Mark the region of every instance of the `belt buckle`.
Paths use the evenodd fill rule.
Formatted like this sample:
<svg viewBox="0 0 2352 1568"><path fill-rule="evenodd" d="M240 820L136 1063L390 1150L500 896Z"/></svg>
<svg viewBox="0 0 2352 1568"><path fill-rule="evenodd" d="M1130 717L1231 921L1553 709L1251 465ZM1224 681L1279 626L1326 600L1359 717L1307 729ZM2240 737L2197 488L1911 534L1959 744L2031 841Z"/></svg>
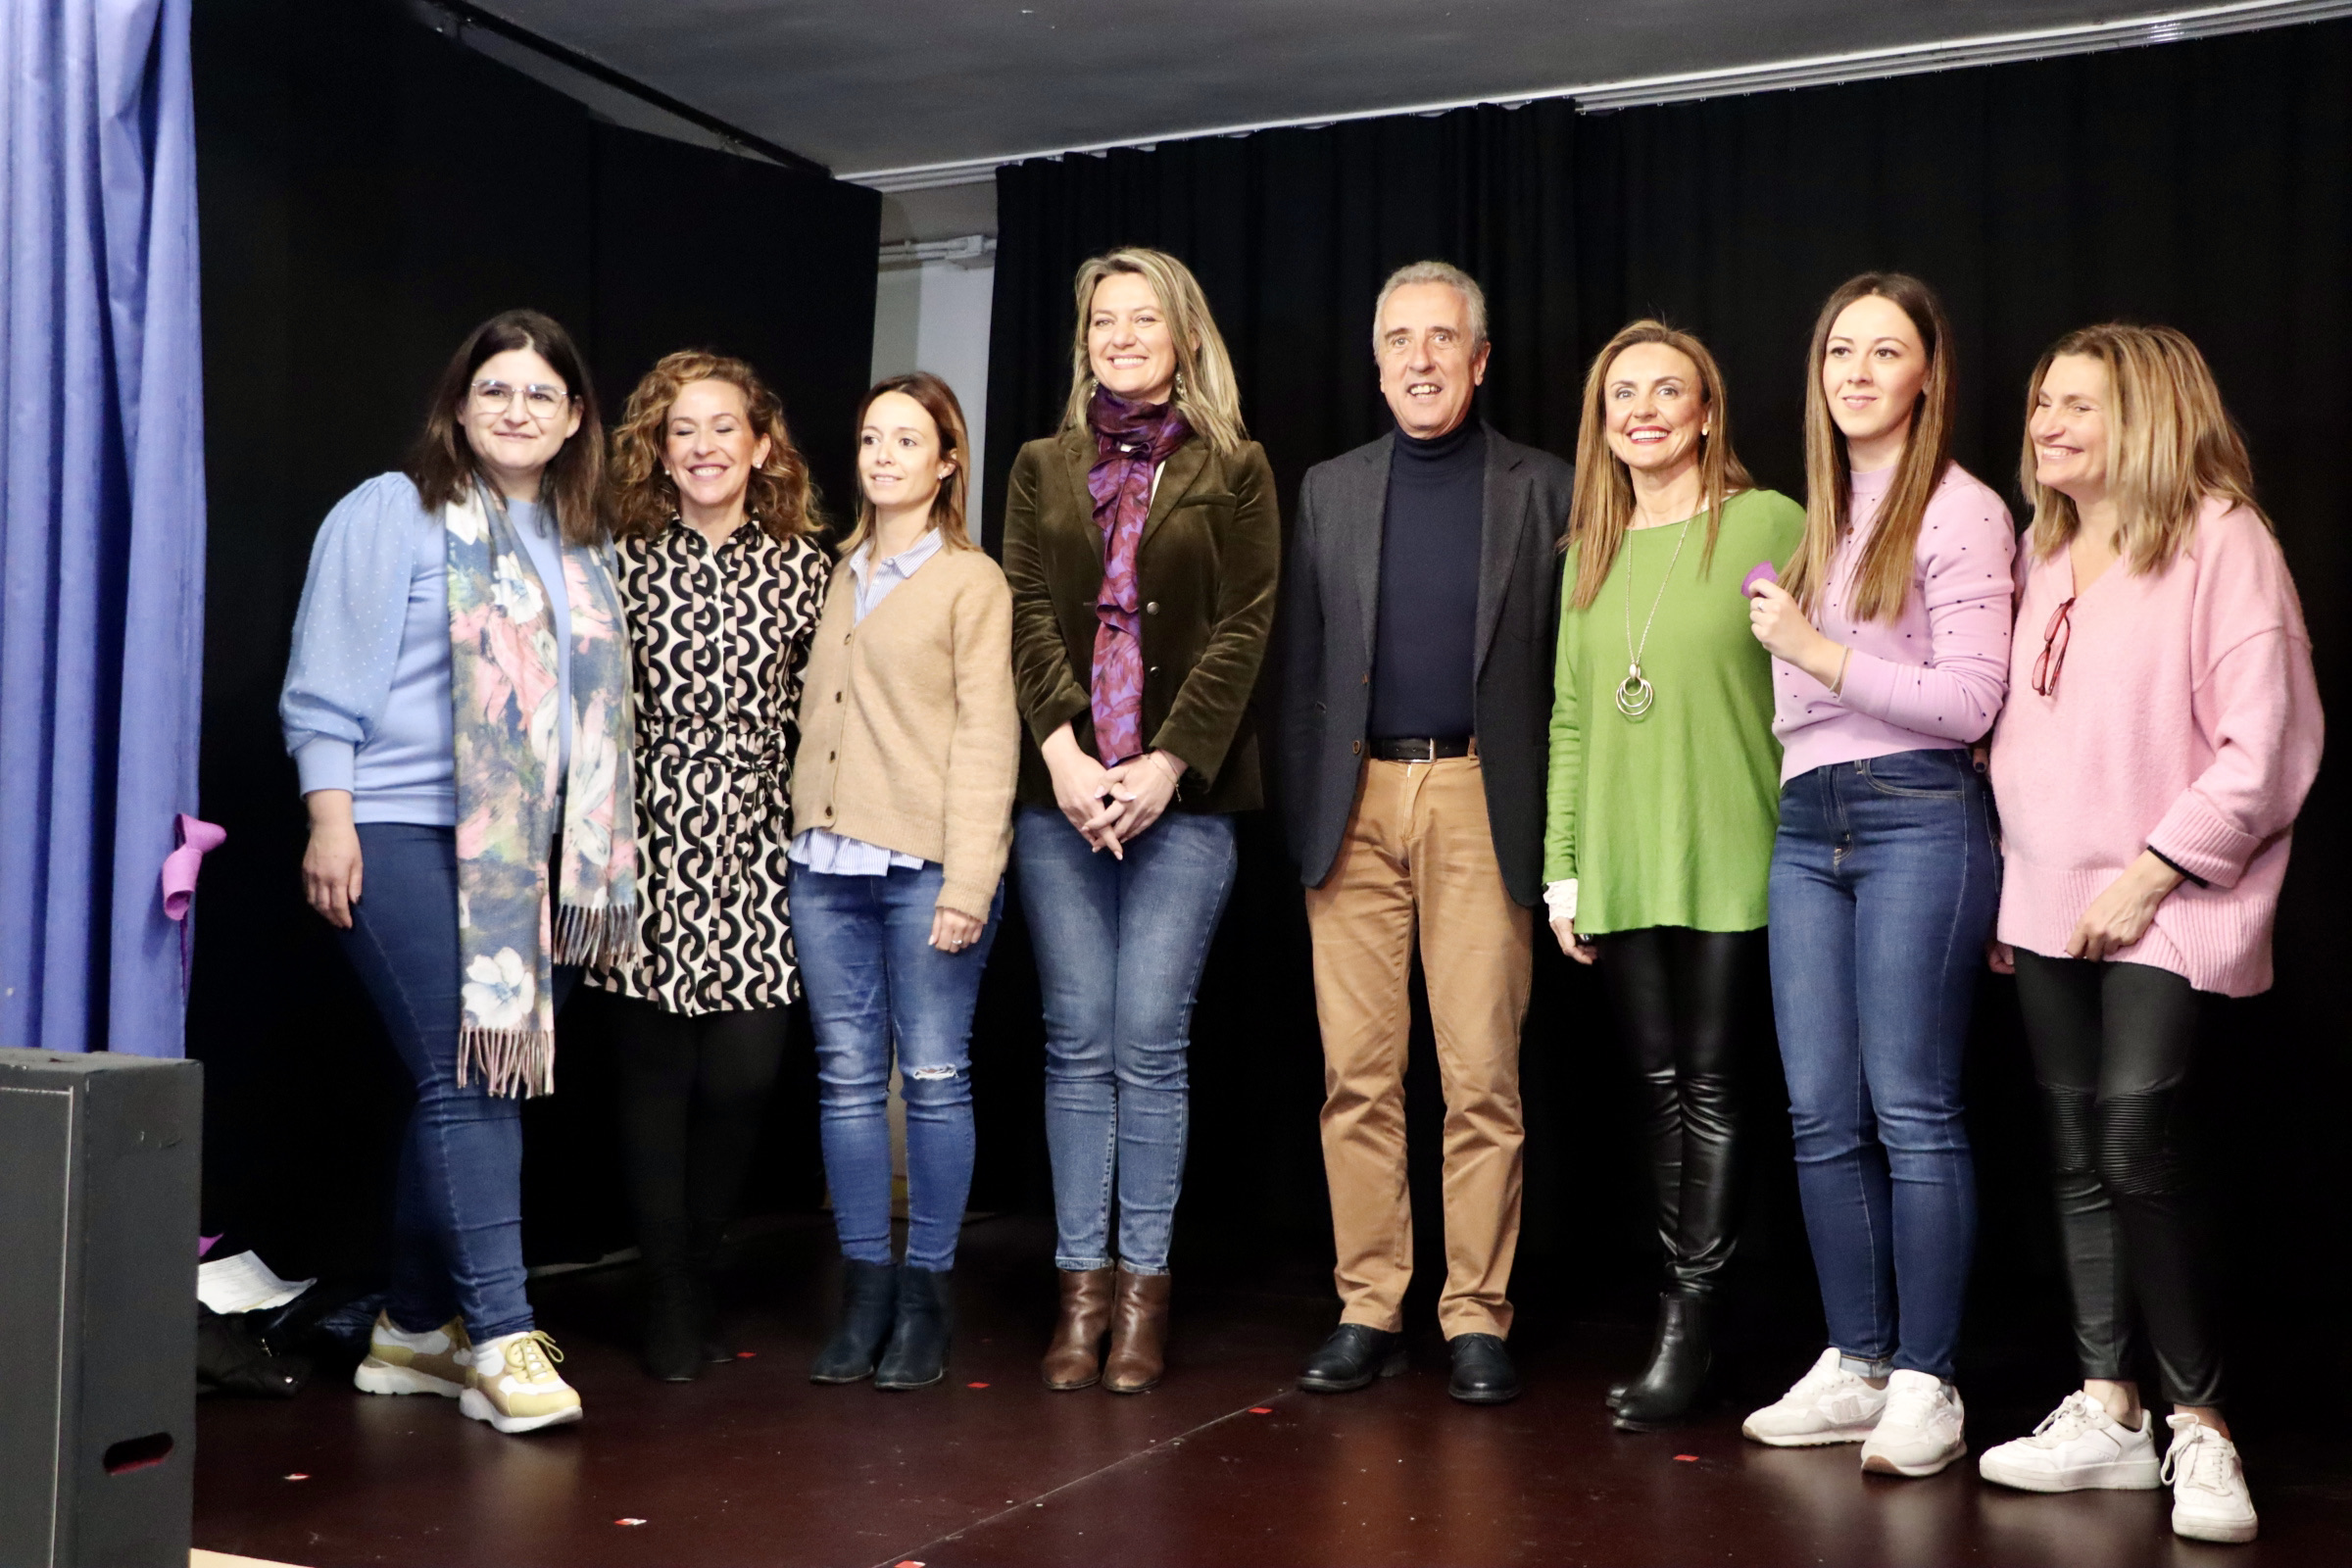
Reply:
<svg viewBox="0 0 2352 1568"><path fill-rule="evenodd" d="M1423 737L1428 754L1423 760L1433 763L1438 758L1436 749L1437 743L1437 737Z"/></svg>

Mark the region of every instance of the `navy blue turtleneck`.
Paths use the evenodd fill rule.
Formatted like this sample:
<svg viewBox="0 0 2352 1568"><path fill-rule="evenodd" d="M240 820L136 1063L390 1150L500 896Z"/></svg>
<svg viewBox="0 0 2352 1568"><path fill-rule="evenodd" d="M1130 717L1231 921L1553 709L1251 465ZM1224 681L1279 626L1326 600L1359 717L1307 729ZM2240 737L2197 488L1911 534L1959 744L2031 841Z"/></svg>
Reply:
<svg viewBox="0 0 2352 1568"><path fill-rule="evenodd" d="M1383 528L1368 736L1465 738L1475 732L1474 704L1476 625L1482 534L1485 439L1482 425L1472 417L1452 431L1427 441L1395 432Z"/></svg>

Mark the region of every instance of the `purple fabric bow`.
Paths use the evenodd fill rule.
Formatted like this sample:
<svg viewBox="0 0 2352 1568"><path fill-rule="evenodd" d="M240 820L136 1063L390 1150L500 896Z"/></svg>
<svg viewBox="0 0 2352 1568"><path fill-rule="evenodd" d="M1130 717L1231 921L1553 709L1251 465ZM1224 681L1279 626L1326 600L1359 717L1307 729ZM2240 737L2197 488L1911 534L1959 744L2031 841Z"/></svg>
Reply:
<svg viewBox="0 0 2352 1568"><path fill-rule="evenodd" d="M1090 406L1090 424L1096 436L1098 456L1087 476L1096 523L1104 536L1103 575L1096 607L1099 620L1091 680L1091 706L1098 758L1107 767L1140 754L1144 666L1141 651L1137 556L1152 502L1153 471L1190 436L1189 427L1171 404L1156 406L1133 403L1099 387Z"/></svg>

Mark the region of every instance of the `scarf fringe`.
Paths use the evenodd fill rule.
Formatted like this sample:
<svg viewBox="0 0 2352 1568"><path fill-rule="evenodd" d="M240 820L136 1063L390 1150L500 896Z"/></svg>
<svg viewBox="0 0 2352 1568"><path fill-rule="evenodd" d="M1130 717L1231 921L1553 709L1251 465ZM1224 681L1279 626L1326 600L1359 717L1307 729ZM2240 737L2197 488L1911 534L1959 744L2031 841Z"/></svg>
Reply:
<svg viewBox="0 0 2352 1568"><path fill-rule="evenodd" d="M608 968L639 957L641 932L633 901L630 905L612 904L597 909L563 904L554 910L551 962Z"/></svg>
<svg viewBox="0 0 2352 1568"><path fill-rule="evenodd" d="M487 1093L494 1098L545 1096L553 1094L555 1044L552 1033L520 1029L499 1030L466 1027L461 1029L456 1069L457 1084L462 1088L468 1084L469 1066L481 1077Z"/></svg>

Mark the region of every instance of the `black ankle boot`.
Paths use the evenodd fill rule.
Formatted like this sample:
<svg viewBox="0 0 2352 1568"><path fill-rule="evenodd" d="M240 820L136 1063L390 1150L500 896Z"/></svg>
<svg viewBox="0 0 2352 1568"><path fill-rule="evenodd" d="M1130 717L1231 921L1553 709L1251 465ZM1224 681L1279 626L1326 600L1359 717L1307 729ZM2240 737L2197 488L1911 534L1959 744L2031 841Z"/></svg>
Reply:
<svg viewBox="0 0 2352 1568"><path fill-rule="evenodd" d="M845 1258L840 1324L811 1368L810 1382L822 1384L847 1384L873 1375L878 1354L891 1338L900 1291L900 1270L896 1264L874 1264Z"/></svg>
<svg viewBox="0 0 2352 1568"><path fill-rule="evenodd" d="M875 1372L875 1388L886 1391L907 1391L933 1385L944 1378L952 1329L951 1273L907 1267L900 1272L896 1318L889 1345Z"/></svg>
<svg viewBox="0 0 2352 1568"><path fill-rule="evenodd" d="M672 1223L647 1225L640 1230L646 1284L646 1312L642 1349L643 1365L650 1376L668 1383L694 1381L701 1367L702 1316L689 1266L683 1227Z"/></svg>
<svg viewBox="0 0 2352 1568"><path fill-rule="evenodd" d="M1615 1407L1615 1426L1632 1432L1656 1430L1679 1423L1698 1401L1711 1367L1710 1301L1705 1297L1670 1292L1660 1297L1660 1315L1650 1359L1641 1377L1625 1389Z"/></svg>

